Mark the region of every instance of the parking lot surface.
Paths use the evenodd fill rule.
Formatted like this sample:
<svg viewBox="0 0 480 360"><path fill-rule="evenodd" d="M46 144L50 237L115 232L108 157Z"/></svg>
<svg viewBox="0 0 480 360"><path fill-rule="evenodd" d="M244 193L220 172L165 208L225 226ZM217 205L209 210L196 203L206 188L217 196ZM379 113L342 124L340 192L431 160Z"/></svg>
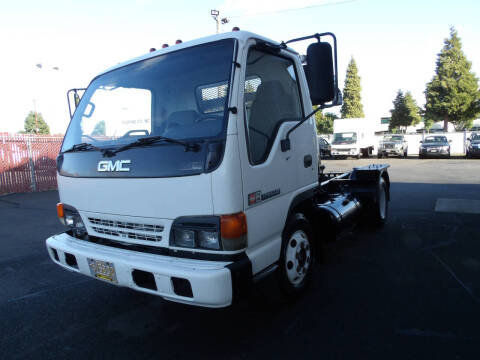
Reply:
<svg viewBox="0 0 480 360"><path fill-rule="evenodd" d="M78 359L82 358L151 359L245 359L249 358L334 359L479 359L480 352L480 214L464 210L478 207L480 203L480 160L451 159L445 160L389 159L327 160L323 162L328 171L341 171L370 163L391 163L391 199L388 223L379 231L360 229L325 247L322 262L315 269L315 280L305 297L292 305L276 299L268 282L255 287L248 298L229 308L217 310L198 308L166 302L160 298L109 285L62 269L49 260L44 243L46 237L63 230L56 217L55 204L59 199L56 192L11 195L0 197L0 359Z"/></svg>

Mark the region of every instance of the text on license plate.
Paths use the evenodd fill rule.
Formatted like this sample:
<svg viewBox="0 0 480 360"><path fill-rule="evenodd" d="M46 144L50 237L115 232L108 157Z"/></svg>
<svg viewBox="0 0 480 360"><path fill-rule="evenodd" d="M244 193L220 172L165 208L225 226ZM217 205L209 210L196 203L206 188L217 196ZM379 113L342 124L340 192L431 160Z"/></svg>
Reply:
<svg viewBox="0 0 480 360"><path fill-rule="evenodd" d="M99 279L113 283L117 283L116 275L115 270L113 263L92 259L87 259L90 269L92 276Z"/></svg>

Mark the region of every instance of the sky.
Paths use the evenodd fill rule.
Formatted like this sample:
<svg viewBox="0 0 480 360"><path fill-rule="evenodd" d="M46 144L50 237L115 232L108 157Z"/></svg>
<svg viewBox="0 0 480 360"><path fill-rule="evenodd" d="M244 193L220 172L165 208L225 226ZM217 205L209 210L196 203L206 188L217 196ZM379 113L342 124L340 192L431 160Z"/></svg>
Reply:
<svg viewBox="0 0 480 360"><path fill-rule="evenodd" d="M473 72L480 76L480 48L478 44L480 32L480 0L435 1L342 0L267 0L174 1L132 0L42 0L17 0L0 2L0 42L2 49L0 60L0 132L16 132L23 129L24 119L34 108L41 113L55 134L65 133L69 120L66 92L70 88L87 86L94 76L113 65L148 52L151 47L160 48L164 42L173 44L178 37L185 41L214 34L216 29L215 23L210 14L210 9L218 9L221 16L230 20L222 29L228 32L234 25L278 41L329 31L336 33L338 45L339 86L343 88L347 64L354 56L361 78L363 107L367 118L378 119L389 114L397 90L411 91L418 104L423 107L425 85L434 75L436 58L452 25L457 29L467 58L471 61ZM301 45L297 51L305 50Z"/></svg>

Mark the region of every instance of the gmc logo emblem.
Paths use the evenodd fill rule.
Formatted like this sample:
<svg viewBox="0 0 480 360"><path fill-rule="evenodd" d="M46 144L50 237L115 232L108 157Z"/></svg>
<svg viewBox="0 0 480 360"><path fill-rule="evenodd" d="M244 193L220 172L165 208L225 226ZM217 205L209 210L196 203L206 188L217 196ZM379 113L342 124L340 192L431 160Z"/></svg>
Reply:
<svg viewBox="0 0 480 360"><path fill-rule="evenodd" d="M97 168L98 172L129 172L131 168L124 166L131 163L131 160L118 160L114 162L112 161L105 160L103 161L99 161Z"/></svg>

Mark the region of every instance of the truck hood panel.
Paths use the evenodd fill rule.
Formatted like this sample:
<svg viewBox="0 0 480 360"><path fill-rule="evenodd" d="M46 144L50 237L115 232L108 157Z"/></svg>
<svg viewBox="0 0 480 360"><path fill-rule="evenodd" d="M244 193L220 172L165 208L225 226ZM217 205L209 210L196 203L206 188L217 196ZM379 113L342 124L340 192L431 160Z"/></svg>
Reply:
<svg viewBox="0 0 480 360"><path fill-rule="evenodd" d="M201 175L166 178L121 178L117 179L93 178L78 178L66 177L58 175L60 201L74 207L80 211L96 212L100 213L153 218L173 219L179 216L198 215L209 215L213 214L211 179L210 173Z"/></svg>

